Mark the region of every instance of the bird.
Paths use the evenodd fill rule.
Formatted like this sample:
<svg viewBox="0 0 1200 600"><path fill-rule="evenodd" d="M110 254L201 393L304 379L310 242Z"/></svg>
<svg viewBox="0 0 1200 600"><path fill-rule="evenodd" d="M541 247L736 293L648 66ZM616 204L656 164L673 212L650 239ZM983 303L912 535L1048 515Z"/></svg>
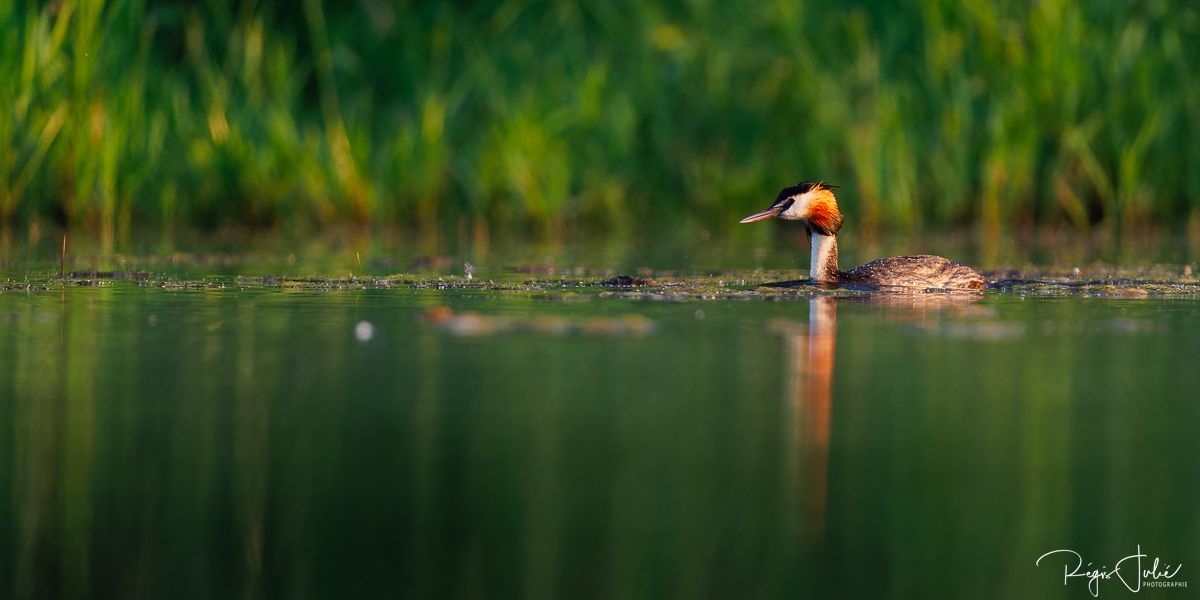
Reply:
<svg viewBox="0 0 1200 600"><path fill-rule="evenodd" d="M801 221L805 228L811 245L810 278L820 284L863 286L874 288L910 288L960 290L981 290L988 286L988 280L975 269L943 257L931 255L900 256L879 259L844 272L839 270L837 235L844 221L833 192L836 186L821 182L806 181L782 189L769 209L748 216L741 220L742 224L777 218Z"/></svg>

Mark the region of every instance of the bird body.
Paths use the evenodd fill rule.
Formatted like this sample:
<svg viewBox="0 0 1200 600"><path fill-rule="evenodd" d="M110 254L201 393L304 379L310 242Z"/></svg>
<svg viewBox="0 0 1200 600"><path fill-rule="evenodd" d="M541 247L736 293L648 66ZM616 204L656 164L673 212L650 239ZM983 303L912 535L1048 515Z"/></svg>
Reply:
<svg viewBox="0 0 1200 600"><path fill-rule="evenodd" d="M905 287L978 289L986 288L987 280L975 270L950 259L933 255L912 255L878 259L841 274L840 281L847 283L862 283L868 285L897 285Z"/></svg>
<svg viewBox="0 0 1200 600"><path fill-rule="evenodd" d="M894 257L878 259L846 272L838 270L837 234L841 227L843 220L831 187L822 183L804 182L781 190L772 206L766 210L746 217L740 223L747 223L774 218L802 221L806 229L811 245L810 276L813 281L830 284L845 284L881 287L978 290L987 286L988 280L976 270L940 256L924 255Z"/></svg>

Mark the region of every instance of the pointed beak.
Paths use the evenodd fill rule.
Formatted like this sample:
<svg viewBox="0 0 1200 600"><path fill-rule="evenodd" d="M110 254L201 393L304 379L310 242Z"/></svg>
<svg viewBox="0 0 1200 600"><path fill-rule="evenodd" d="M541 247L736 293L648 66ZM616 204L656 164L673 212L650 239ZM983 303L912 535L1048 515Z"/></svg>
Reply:
<svg viewBox="0 0 1200 600"><path fill-rule="evenodd" d="M773 207L761 212L753 214L742 219L739 223L744 224L775 218L784 211L784 207Z"/></svg>

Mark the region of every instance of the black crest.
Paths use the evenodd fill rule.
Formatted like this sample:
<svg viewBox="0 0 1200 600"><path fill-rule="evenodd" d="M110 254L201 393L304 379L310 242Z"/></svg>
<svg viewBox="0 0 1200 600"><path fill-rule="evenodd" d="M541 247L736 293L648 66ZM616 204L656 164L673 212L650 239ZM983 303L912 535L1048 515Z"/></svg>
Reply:
<svg viewBox="0 0 1200 600"><path fill-rule="evenodd" d="M779 193L772 206L776 206L790 198L809 192L815 187L820 187L828 189L836 189L838 186L822 182L809 182L807 181L783 188Z"/></svg>

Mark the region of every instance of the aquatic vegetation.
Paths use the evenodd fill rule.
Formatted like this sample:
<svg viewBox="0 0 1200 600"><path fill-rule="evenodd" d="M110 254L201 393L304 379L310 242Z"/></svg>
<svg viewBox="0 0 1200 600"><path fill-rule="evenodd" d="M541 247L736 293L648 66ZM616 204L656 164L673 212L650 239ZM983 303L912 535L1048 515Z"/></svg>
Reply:
<svg viewBox="0 0 1200 600"><path fill-rule="evenodd" d="M519 268L514 273L474 276L413 273L406 274L323 277L277 275L245 276L211 276L195 279L144 271L75 271L59 278L58 273L0 280L0 292L47 291L69 286L132 286L171 289L274 289L283 291L330 292L361 290L408 290L446 293L513 294L552 300L581 301L609 299L667 301L748 300L802 300L825 297L865 301L878 304L902 305L917 302L925 306L970 303L989 294L1031 297L1170 298L1200 298L1200 280L1185 269L1160 265L1138 268L1091 267L1086 270L1027 269L987 272L991 285L983 292L926 291L903 288L872 289L853 285L831 287L796 278L796 272L767 270L731 271L703 274L688 274L671 271L655 272L648 277L620 275L602 280L571 275L529 277ZM450 322L449 314L434 312L427 314L429 323ZM516 324L501 329L520 329L525 326Z"/></svg>
<svg viewBox="0 0 1200 600"><path fill-rule="evenodd" d="M1200 182L1190 150L1200 135L1200 92L1190 67L1200 59L1195 28L1200 9L1186 1L1119 4L1009 1L979 5L933 0L907 5L762 3L753 10L709 0L679 5L507 1L471 6L393 3L258 2L239 5L60 0L0 4L0 174L0 221L11 224L55 221L100 232L110 246L140 224L207 228L231 224L257 229L281 224L371 223L453 231L484 240L490 228L512 227L554 238L582 228L625 231L671 223L719 234L784 182L819 176L845 185L847 212L865 228L976 224L987 232L1036 222L1117 230L1149 223L1187 225L1200 232ZM770 228L735 235L771 236Z"/></svg>

